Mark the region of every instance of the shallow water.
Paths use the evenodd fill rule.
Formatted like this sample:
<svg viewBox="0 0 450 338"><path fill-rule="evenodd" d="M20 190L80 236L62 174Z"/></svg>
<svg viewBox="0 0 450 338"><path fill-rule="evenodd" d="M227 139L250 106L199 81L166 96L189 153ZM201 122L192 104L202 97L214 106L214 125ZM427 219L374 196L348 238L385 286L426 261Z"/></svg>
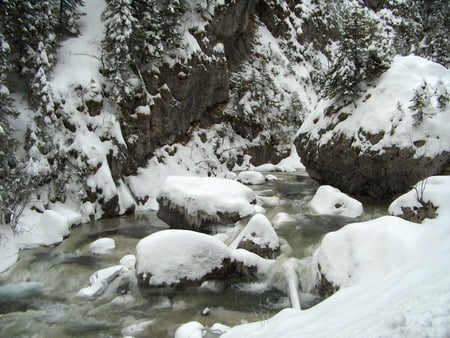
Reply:
<svg viewBox="0 0 450 338"><path fill-rule="evenodd" d="M142 238L167 226L157 218L155 212L142 212L135 215L93 222L72 229L70 237L58 246L28 250L21 253L19 262L9 271L0 278L0 337L119 337L130 335L137 337L173 337L175 331L180 324L196 319L208 327L217 322L231 326L248 321L265 320L289 305L288 297L278 290L267 290L257 284L226 285L220 282L209 283L206 287L167 293L142 294L137 288L109 288L101 297L83 298L76 295L80 289L88 285L89 276L97 270L117 264L125 254L134 254L136 243ZM325 233L336 230L348 223L373 218L385 213L385 206L365 206L365 214L358 219L312 215L306 206L319 186L305 175L277 173L278 181L252 187L258 194L265 196L278 196L280 204L264 208L270 221L279 212L287 212L296 220L279 228L276 232L288 242L292 249L291 257L301 258L310 255ZM90 253L88 247L91 242L100 237L112 237L116 242L116 249L107 255L95 256ZM303 308L318 302L316 297L301 295ZM208 315L201 315L205 308L209 309ZM141 329L136 329L136 324L141 325Z"/></svg>

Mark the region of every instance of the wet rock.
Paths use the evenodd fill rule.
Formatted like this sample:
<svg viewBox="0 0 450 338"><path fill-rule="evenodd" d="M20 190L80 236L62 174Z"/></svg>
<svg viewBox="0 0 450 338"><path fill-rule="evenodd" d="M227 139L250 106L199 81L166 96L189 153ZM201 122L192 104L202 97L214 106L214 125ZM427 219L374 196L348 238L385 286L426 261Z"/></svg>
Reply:
<svg viewBox="0 0 450 338"><path fill-rule="evenodd" d="M352 146L353 140L339 135L334 135L332 140L324 145L319 145L317 140L309 139L307 135L303 134L296 139L297 150L311 178L322 184L330 184L350 194L358 196L368 196L374 198L390 198L399 193L407 191L414 183L426 177L443 173L449 170L450 164L450 152L443 152L435 157L416 157L414 149L393 147L385 148L383 153L372 151L364 151Z"/></svg>
<svg viewBox="0 0 450 338"><path fill-rule="evenodd" d="M411 222L420 223L427 218L432 219L436 217L436 212L439 208L435 206L429 201L427 202L420 202L421 207L401 207L403 213L398 216Z"/></svg>

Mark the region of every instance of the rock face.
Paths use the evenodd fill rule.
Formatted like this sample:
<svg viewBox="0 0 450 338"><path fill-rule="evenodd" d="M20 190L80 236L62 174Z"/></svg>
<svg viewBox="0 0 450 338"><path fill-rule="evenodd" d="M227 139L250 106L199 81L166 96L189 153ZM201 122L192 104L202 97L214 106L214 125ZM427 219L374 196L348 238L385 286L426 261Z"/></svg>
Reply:
<svg viewBox="0 0 450 338"><path fill-rule="evenodd" d="M170 64L163 64L159 69L146 72L143 76L149 92L155 98L149 113L136 112L135 108L145 103L138 100L132 102L128 102L123 106L122 131L127 142L128 154L127 165L123 174L127 175L134 174L138 167L145 166L147 160L151 158L155 149L165 144L171 144L188 139L189 129L196 124L201 123L207 126L215 122L218 117L211 113L220 105L227 101L229 96L229 70L237 66L246 56L250 51L250 38L249 23L254 10L254 1L245 1L241 0L223 9L208 26L206 33L192 33L192 37L198 45L202 52L187 57L182 63Z"/></svg>
<svg viewBox="0 0 450 338"><path fill-rule="evenodd" d="M372 152L371 151L360 153L360 149L352 147L353 140L337 135L333 140L325 145L319 146L317 140L309 140L304 133L296 139L297 150L311 178L322 184L332 183L335 187L350 194L358 196L367 196L375 198L388 198L394 195L408 190L416 182L426 177L443 173L449 170L450 164L450 152L445 152L433 158L425 157L414 157L414 149L400 149L396 147L385 149L384 153Z"/></svg>
<svg viewBox="0 0 450 338"><path fill-rule="evenodd" d="M296 142L297 150L310 176L322 184L330 184L345 192L356 195L363 195L375 198L387 198L406 191L419 180L429 176L447 174L450 167L450 140L448 131L449 123L447 117L450 111L450 106L438 104L439 99L437 92L429 91L430 98L426 106L426 114L421 117L415 106L410 105L423 81L433 83L434 87L443 87L443 91L449 91L450 72L441 65L416 56L396 56L388 70L371 86L363 93L349 101L336 98L320 100L315 110L308 115L300 129ZM442 78L442 83L435 79Z"/></svg>

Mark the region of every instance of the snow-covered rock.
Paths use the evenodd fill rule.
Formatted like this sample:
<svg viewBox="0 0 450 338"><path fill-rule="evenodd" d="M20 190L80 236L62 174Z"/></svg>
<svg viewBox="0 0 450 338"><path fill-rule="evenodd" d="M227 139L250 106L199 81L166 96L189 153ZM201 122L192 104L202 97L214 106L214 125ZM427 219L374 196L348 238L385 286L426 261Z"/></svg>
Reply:
<svg viewBox="0 0 450 338"><path fill-rule="evenodd" d="M346 192L356 195L367 195L378 198L385 198L409 190L412 185L424 177L443 174L447 169L450 158L450 105L439 106L435 88L439 86L450 92L450 71L441 65L413 55L403 57L396 55L389 70L383 73L374 87L369 87L364 95L346 106L340 106L333 101L327 100L320 101L315 110L307 116L299 131L296 141L297 149L310 176L321 184L331 184ZM417 121L412 103L415 92L426 81L426 94L429 98L422 121Z"/></svg>
<svg viewBox="0 0 450 338"><path fill-rule="evenodd" d="M183 324L176 330L175 334L175 338L201 338L203 337L203 333L204 327L201 323L194 321L192 321L187 323Z"/></svg>
<svg viewBox="0 0 450 338"><path fill-rule="evenodd" d="M60 243L65 237L69 235L69 231L70 225L66 217L53 210L45 210L42 214L32 211L27 210L22 216L23 226L20 230L20 232L16 237L20 247L23 248L30 248L40 246L46 246Z"/></svg>
<svg viewBox="0 0 450 338"><path fill-rule="evenodd" d="M265 178L263 174L259 172L255 171L244 171L239 173L236 179L237 181L247 185L260 185L265 183Z"/></svg>
<svg viewBox="0 0 450 338"><path fill-rule="evenodd" d="M167 223L172 227L178 228L197 229L208 231L208 227L212 224L219 223L233 223L242 218L256 213L256 195L251 189L236 181L218 178L198 177L170 176L164 182L158 195L158 202L160 207L157 216Z"/></svg>
<svg viewBox="0 0 450 338"><path fill-rule="evenodd" d="M111 238L106 237L104 238L100 238L96 240L89 245L89 249L93 254L100 255L106 254L115 249L115 240Z"/></svg>
<svg viewBox="0 0 450 338"><path fill-rule="evenodd" d="M193 283L208 279L226 275L231 272L231 268L230 264L232 260L231 250L221 241L211 236L204 234L186 230L163 230L150 235L139 241L136 247L136 270L140 284L146 286L170 286L189 281Z"/></svg>
<svg viewBox="0 0 450 338"><path fill-rule="evenodd" d="M133 269L135 268L136 260L136 256L131 254L128 254L121 258L120 263L121 264L126 268L129 269Z"/></svg>
<svg viewBox="0 0 450 338"><path fill-rule="evenodd" d="M120 275L125 268L121 265L114 266L99 270L90 276L89 281L90 285L84 288L79 291L78 295L87 297L98 296L102 294L107 288L110 282L112 281Z"/></svg>
<svg viewBox="0 0 450 338"><path fill-rule="evenodd" d="M403 217L418 222L432 223L435 222L434 218L441 219L450 219L450 176L433 176L420 181L408 192L394 200L389 207L389 213L393 215Z"/></svg>
<svg viewBox="0 0 450 338"><path fill-rule="evenodd" d="M319 187L310 203L310 207L315 213L325 215L336 215L348 217L357 217L363 214L363 207L362 203L343 193L338 189L328 185L324 185Z"/></svg>
<svg viewBox="0 0 450 338"><path fill-rule="evenodd" d="M257 214L252 217L246 226L230 246L231 249L242 248L266 258L274 258L280 247L280 242L278 237L270 222L265 215Z"/></svg>
<svg viewBox="0 0 450 338"><path fill-rule="evenodd" d="M193 231L171 229L160 231L150 235L139 241L136 247L136 273L138 277L138 283L143 287L157 287L201 285L203 281L218 279L223 280L229 277L240 275L244 277L250 274L266 274L270 268L272 262L244 249L231 249L220 240L213 236Z"/></svg>

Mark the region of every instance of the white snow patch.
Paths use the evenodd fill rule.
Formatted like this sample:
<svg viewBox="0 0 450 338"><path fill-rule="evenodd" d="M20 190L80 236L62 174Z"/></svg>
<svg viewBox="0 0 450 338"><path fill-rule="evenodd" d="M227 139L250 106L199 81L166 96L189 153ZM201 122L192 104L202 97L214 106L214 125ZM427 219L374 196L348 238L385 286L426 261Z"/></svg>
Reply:
<svg viewBox="0 0 450 338"><path fill-rule="evenodd" d="M278 229L285 225L289 223L295 223L296 221L296 219L287 213L285 212L278 212L274 217L272 221L273 225L275 229Z"/></svg>
<svg viewBox="0 0 450 338"><path fill-rule="evenodd" d="M328 185L324 185L319 187L310 203L310 206L313 211L318 214L329 215L338 215L348 217L357 217L363 214L363 207L362 203L354 199L343 193L338 189Z"/></svg>

